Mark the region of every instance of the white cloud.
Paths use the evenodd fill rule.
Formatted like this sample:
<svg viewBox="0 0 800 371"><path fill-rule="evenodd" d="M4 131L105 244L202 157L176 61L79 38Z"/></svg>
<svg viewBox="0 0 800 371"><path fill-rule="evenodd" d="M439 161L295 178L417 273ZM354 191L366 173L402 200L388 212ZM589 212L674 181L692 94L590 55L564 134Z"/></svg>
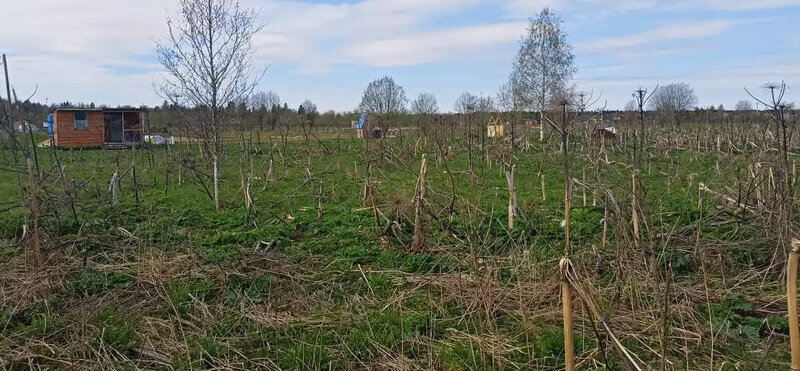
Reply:
<svg viewBox="0 0 800 371"><path fill-rule="evenodd" d="M412 34L353 45L348 52L350 61L361 61L369 65L378 66L400 66L421 64L451 58L455 58L461 53L509 43L519 40L525 32L526 22L512 22L498 24L450 29L438 32Z"/></svg>
<svg viewBox="0 0 800 371"><path fill-rule="evenodd" d="M734 26L752 22L755 20L715 20L711 21L706 21L673 25L654 29L639 33L617 37L602 38L583 44L577 46L578 51L595 52L603 52L641 46L657 42L668 40L683 40L694 39L721 34L725 32Z"/></svg>
<svg viewBox="0 0 800 371"><path fill-rule="evenodd" d="M744 10L756 10L787 7L800 6L800 0L706 0L702 3L711 9L739 11Z"/></svg>
<svg viewBox="0 0 800 371"><path fill-rule="evenodd" d="M4 30L0 34L0 44L10 56L12 82L20 92L33 90L35 85L40 85L40 93L61 100L78 100L125 104L142 96L156 97L150 85L160 69L153 61L154 40L162 39L166 34L165 15L176 15L176 2L160 0L29 0L7 3L0 15ZM504 42L515 40L522 31L512 37L507 24L477 28L466 27L436 28L437 21L477 4L492 0L367 0L355 3L337 4L321 4L308 1L288 1L241 0L243 5L259 9L266 27L254 40L257 49L256 64L264 66L277 62L295 63L303 72L321 72L338 63L375 66L395 65L399 62L388 63L386 58L398 56L379 52L381 48L388 50L387 43L400 42L422 35L436 41L438 48L458 52L486 46L493 41ZM417 53L403 53L401 65L410 65L433 62L446 58L448 54L420 45L413 48Z"/></svg>
<svg viewBox="0 0 800 371"><path fill-rule="evenodd" d="M402 39L401 35L414 35L438 17L443 17L488 0L369 0L351 4L316 4L292 1L278 1L269 3L264 12L267 25L265 32L256 39L260 57L267 59L296 62L305 71L323 72L334 63L350 63L372 65L387 65L382 62L375 63L373 58L360 59L355 56L370 57L370 51L362 48L378 48L386 40ZM412 55L405 55L404 65L432 62L428 53L417 58ZM445 34L456 29L441 29Z"/></svg>
<svg viewBox="0 0 800 371"><path fill-rule="evenodd" d="M656 0L617 0L613 1L603 0L506 0L504 6L510 18L526 18L534 16L538 13L545 7L550 7L558 12L575 13L582 13L594 17L600 14L607 15L613 14L618 15L623 12L652 9L656 8L657 4Z"/></svg>

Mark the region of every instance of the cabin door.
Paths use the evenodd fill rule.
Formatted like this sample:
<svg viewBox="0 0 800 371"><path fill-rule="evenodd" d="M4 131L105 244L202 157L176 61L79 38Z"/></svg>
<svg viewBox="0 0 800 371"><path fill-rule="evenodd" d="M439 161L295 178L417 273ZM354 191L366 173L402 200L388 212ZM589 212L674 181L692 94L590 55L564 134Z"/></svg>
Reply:
<svg viewBox="0 0 800 371"><path fill-rule="evenodd" d="M104 113L105 129L105 139L107 143L120 143L124 141L124 120L123 113Z"/></svg>

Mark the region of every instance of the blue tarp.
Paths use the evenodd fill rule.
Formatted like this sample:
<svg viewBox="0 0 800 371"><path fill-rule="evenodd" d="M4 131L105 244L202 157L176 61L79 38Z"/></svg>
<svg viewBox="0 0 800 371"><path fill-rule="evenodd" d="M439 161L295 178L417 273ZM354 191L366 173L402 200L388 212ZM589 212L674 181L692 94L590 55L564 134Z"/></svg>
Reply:
<svg viewBox="0 0 800 371"><path fill-rule="evenodd" d="M53 127L54 123L53 114L49 114L47 117L47 127L51 142L54 138L53 133Z"/></svg>
<svg viewBox="0 0 800 371"><path fill-rule="evenodd" d="M361 114L357 125L356 126L357 129L363 129L366 121L366 114Z"/></svg>

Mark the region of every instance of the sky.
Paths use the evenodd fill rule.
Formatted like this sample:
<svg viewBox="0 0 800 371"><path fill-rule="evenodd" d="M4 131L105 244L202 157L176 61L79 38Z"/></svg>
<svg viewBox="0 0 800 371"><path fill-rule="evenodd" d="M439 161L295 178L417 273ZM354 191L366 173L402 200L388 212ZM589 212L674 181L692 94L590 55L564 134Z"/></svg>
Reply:
<svg viewBox="0 0 800 371"><path fill-rule="evenodd" d="M494 96L507 77L529 19L547 5L561 15L569 42L573 45L577 70L573 82L577 88L601 97L597 104L620 110L639 86L647 88L674 82L688 82L696 91L700 106L719 105L732 108L737 101L748 98L745 87L756 93L765 82L786 80L789 100L800 100L800 0L449 0L240 0L242 5L256 9L265 27L255 38L255 69L265 72L257 90L274 91L293 108L309 98L322 110L346 111L356 109L367 83L388 74L404 87L410 100L425 91L435 94L442 112L452 111L456 98L463 92ZM8 54L10 79L20 99L33 95L32 101L56 103L65 101L115 105L154 105L163 101L153 87L165 77L155 58L155 43L166 36L166 16L176 16L175 0L27 0L6 2L0 15L0 52Z"/></svg>

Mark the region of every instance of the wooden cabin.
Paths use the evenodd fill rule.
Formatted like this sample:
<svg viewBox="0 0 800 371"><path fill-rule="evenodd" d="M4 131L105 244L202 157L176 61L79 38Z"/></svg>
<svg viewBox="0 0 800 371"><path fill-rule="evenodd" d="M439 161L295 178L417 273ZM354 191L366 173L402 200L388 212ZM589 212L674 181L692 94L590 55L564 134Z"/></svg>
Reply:
<svg viewBox="0 0 800 371"><path fill-rule="evenodd" d="M55 147L92 147L125 148L142 142L143 134L143 114L141 110L135 109L56 109L53 113L53 139Z"/></svg>

